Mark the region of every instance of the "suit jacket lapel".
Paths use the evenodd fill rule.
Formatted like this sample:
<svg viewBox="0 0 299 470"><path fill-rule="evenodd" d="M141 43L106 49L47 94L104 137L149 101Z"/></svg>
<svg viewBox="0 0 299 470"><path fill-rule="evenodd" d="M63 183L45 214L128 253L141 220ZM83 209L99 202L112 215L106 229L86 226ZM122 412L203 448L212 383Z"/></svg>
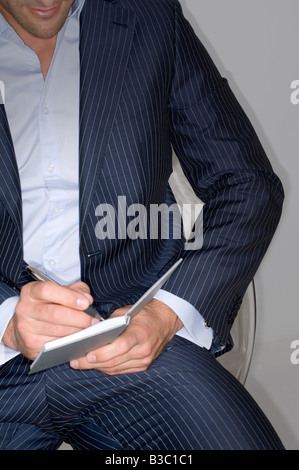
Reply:
<svg viewBox="0 0 299 470"><path fill-rule="evenodd" d="M99 177L105 154L105 150L119 101L134 31L134 13L116 5L114 1L99 1L95 2L87 0L81 14L81 35L80 39L81 71L80 122L80 165L79 169L80 191L80 211L81 229L84 223L92 196Z"/></svg>
<svg viewBox="0 0 299 470"><path fill-rule="evenodd" d="M0 166L1 170L0 175L0 197L14 222L20 238L20 247L22 244L22 218L21 195L21 189L16 159L6 114L4 105L0 103Z"/></svg>

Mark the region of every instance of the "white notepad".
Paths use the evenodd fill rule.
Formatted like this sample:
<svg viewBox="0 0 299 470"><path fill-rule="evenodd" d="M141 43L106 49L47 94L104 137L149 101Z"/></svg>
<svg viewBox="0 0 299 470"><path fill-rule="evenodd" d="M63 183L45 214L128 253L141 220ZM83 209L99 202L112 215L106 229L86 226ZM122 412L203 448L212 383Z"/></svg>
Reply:
<svg viewBox="0 0 299 470"><path fill-rule="evenodd" d="M29 375L45 369L50 368L81 357L93 350L106 344L113 342L128 326L132 317L136 315L154 296L179 265L182 259L180 259L152 286L146 292L127 312L124 316L107 319L78 332L49 342L45 344L37 357L31 365Z"/></svg>

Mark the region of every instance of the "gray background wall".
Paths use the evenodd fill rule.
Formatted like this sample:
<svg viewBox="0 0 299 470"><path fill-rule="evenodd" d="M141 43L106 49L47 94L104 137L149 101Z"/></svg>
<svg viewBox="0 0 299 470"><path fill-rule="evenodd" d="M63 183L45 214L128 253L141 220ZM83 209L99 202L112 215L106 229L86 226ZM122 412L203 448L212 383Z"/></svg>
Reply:
<svg viewBox="0 0 299 470"><path fill-rule="evenodd" d="M299 24L299 0L181 0L185 14L212 56L223 76L227 77L232 88L249 116L277 173L283 182L286 194L283 216L271 246L255 278L257 293L257 327L255 349L246 387L266 413L277 430L287 449L299 449L299 364L291 363L291 343L299 338L298 303L299 280L298 219L298 144L299 104L291 103L291 82L299 79L298 56Z"/></svg>

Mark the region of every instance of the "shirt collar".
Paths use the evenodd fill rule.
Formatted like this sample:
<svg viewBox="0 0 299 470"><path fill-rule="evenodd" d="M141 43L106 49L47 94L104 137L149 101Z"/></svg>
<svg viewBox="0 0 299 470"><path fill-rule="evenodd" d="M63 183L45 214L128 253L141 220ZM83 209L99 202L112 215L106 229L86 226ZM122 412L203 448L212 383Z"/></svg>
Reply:
<svg viewBox="0 0 299 470"><path fill-rule="evenodd" d="M5 30L10 30L12 29L8 22L5 19L2 15L1 13L0 15L0 33L1 35L5 33L7 31Z"/></svg>
<svg viewBox="0 0 299 470"><path fill-rule="evenodd" d="M76 15L78 15L79 16L81 12L85 2L85 0L75 0L75 1L72 6L69 13L68 18L72 17Z"/></svg>

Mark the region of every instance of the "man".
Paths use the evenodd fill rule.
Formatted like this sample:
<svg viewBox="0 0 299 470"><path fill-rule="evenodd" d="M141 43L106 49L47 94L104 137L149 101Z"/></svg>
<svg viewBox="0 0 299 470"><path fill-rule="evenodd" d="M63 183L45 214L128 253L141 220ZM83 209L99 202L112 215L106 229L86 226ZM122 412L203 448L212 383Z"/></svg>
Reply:
<svg viewBox="0 0 299 470"><path fill-rule="evenodd" d="M201 44L184 18L177 0L0 0L1 26L1 80L4 89L1 108L1 232L0 273L2 355L0 405L0 448L5 449L56 449L64 439L77 449L274 449L283 447L270 424L244 389L215 360L214 353L231 348L229 332L246 290L269 244L279 220L283 196L282 189L249 122ZM168 181L172 169L172 146L195 192L205 202L203 247L197 250L184 250L184 238L117 235L104 237L97 236L98 208L106 204L116 209L120 197L125 198L127 207L138 203L148 210L154 205L175 203ZM103 316L120 315L180 256L185 259L157 296L132 321L124 333L113 342L67 364L28 377L29 368L44 343L86 328L94 322L84 311L91 302ZM26 270L27 263L44 270L63 286L48 282L33 282ZM118 223L125 218L127 214L118 214Z"/></svg>

